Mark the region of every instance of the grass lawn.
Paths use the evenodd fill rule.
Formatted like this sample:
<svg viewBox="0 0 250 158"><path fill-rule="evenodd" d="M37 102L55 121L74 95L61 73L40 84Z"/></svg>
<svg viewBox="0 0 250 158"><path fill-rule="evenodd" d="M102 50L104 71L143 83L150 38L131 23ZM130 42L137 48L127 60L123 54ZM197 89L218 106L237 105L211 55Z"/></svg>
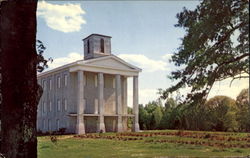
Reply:
<svg viewBox="0 0 250 158"><path fill-rule="evenodd" d="M147 131L136 133L107 133L99 135L100 134L90 134L78 136L69 135L65 136L57 136L57 143L52 143L49 136L38 137L38 157L41 158L138 158L165 158L168 156L178 156L207 157L216 156L220 157L225 156L245 156L250 155L250 134L244 133L234 133L212 132L181 131L170 130L166 130L162 131Z"/></svg>

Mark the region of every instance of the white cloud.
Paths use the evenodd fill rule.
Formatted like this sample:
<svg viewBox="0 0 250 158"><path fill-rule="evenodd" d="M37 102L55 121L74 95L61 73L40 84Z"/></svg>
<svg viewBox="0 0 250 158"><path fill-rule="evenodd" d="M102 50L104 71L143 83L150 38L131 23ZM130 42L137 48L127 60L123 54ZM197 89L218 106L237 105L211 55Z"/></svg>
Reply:
<svg viewBox="0 0 250 158"><path fill-rule="evenodd" d="M83 19L82 14L85 14L85 11L81 8L80 4L69 4L71 3L60 5L48 3L44 1L40 1L38 2L38 6L37 13L38 17L44 18L45 21L48 26L49 27L55 30L61 31L67 33L67 32L71 32L80 31L81 27L81 25L86 23L87 22Z"/></svg>
<svg viewBox="0 0 250 158"><path fill-rule="evenodd" d="M249 86L249 79L247 78L240 79L234 80L230 87L231 78L218 82L215 83L209 95L209 98L213 97L217 95L223 95L228 96L234 99L238 96L242 89L248 88Z"/></svg>
<svg viewBox="0 0 250 158"><path fill-rule="evenodd" d="M154 101L159 98L159 95L157 94L158 90L156 89L140 89L139 92L139 104L143 104L144 105L148 103L150 102L148 101ZM128 89L128 106L131 107L133 106L133 91L132 89Z"/></svg>
<svg viewBox="0 0 250 158"><path fill-rule="evenodd" d="M168 61L172 58L170 57L174 54L166 54L162 56L162 59L168 62L170 62Z"/></svg>
<svg viewBox="0 0 250 158"><path fill-rule="evenodd" d="M72 52L73 53L69 53L67 57L62 57L54 59L53 58L53 62L48 64L50 70L51 69L55 68L61 66L62 66L69 63L74 62L78 60L82 60L83 59L83 55L82 55L78 53Z"/></svg>
<svg viewBox="0 0 250 158"><path fill-rule="evenodd" d="M167 66L167 62L160 60L156 60L150 59L144 55L140 54L121 54L117 56L128 62L130 62L134 64L140 68L142 68L145 73L145 71L149 72L160 71L164 71L168 70Z"/></svg>
<svg viewBox="0 0 250 158"><path fill-rule="evenodd" d="M249 79L247 78L238 79L233 81L230 87L230 83L232 79L233 78L229 78L218 82L215 82L209 94L207 99L209 99L215 96L220 95L231 97L231 98L236 99L237 95L238 96L242 89L248 88L249 86ZM186 94L191 92L191 88L189 87L190 88L186 87L188 88L183 88L179 90L180 94L186 96ZM176 93L173 93L172 97L176 97ZM183 100L185 98L184 96Z"/></svg>

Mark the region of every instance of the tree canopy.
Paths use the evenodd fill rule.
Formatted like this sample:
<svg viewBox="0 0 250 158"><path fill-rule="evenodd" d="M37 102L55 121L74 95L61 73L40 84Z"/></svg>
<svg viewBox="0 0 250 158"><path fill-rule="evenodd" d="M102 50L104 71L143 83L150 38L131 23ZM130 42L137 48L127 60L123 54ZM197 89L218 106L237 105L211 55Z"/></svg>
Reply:
<svg viewBox="0 0 250 158"><path fill-rule="evenodd" d="M229 97L225 96L215 96L207 101L206 104L206 110L210 112L208 112L209 116L207 119L210 120L212 128L218 131L228 131L228 130L232 131L236 131L238 128L238 124L236 120L236 115L237 109L236 105L235 100Z"/></svg>
<svg viewBox="0 0 250 158"><path fill-rule="evenodd" d="M150 102L144 106L142 105L139 106L139 118L140 128L144 130L167 129L199 130L212 131L227 131L250 132L250 116L249 97L248 89L243 89L239 95L238 95L236 100L226 96L215 96L209 99L205 102L204 106L193 106L193 104L189 103L184 104L180 102L173 98L168 98L164 106L162 106L162 103L158 101L154 101Z"/></svg>
<svg viewBox="0 0 250 158"><path fill-rule="evenodd" d="M243 89L237 97L236 100L236 104L239 110L238 111L236 114L236 118L239 123L239 130L242 131L250 131L250 114L249 97L249 89Z"/></svg>
<svg viewBox="0 0 250 158"><path fill-rule="evenodd" d="M171 72L170 79L177 80L177 83L166 90L162 91L162 96L165 100L169 94L181 88L187 87L191 87L191 93L187 95L186 102L204 102L214 83L229 78L235 79L238 78L249 78L249 0L203 0L194 11L184 8L182 12L177 14L178 22L175 27L181 27L185 29L186 33L178 50L172 57L171 61L177 66L182 67L179 70Z"/></svg>

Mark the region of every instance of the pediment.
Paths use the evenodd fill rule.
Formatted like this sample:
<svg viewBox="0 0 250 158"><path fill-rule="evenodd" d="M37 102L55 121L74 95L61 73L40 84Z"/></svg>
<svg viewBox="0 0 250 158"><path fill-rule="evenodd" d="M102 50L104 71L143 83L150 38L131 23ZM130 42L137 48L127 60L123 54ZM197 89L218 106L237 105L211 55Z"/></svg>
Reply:
<svg viewBox="0 0 250 158"><path fill-rule="evenodd" d="M124 70L128 70L141 71L140 69L130 64L115 56L109 56L105 57L102 57L86 61L85 64L86 65L96 66L100 67L111 68Z"/></svg>

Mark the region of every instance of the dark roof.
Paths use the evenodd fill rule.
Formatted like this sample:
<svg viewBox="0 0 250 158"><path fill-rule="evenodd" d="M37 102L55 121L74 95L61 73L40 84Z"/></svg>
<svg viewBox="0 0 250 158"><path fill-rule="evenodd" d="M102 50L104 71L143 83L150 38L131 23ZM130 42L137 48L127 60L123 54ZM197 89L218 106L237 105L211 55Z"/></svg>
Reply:
<svg viewBox="0 0 250 158"><path fill-rule="evenodd" d="M98 34L94 34L96 33L92 34L83 39L84 40L90 37L91 36L95 35L96 36L100 36L104 37L113 38L110 36Z"/></svg>

